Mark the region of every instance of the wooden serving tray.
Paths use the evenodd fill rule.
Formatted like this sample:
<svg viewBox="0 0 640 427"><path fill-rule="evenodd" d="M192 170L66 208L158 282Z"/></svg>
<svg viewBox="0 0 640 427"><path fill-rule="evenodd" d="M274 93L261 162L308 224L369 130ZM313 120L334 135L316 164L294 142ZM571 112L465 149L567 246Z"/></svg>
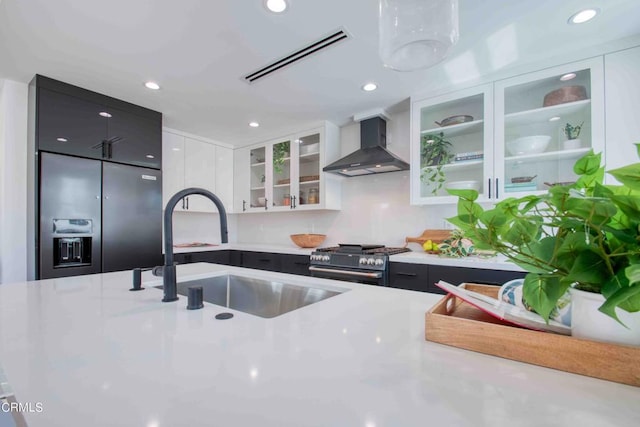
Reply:
<svg viewBox="0 0 640 427"><path fill-rule="evenodd" d="M426 340L487 354L564 371L640 387L640 347L636 347L598 342L521 328L495 318L449 294L425 314L425 336ZM497 298L499 287L487 285L464 284L467 289Z"/></svg>

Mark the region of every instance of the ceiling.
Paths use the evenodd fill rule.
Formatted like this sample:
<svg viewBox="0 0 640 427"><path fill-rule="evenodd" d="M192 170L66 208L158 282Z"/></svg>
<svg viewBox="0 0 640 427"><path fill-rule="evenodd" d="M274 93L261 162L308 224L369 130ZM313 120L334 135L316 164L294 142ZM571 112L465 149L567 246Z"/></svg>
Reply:
<svg viewBox="0 0 640 427"><path fill-rule="evenodd" d="M266 11L261 0L197 0L165 1L143 0L1 0L0 5L0 77L27 82L37 73L163 112L165 126L238 146L272 137L325 119L341 125L350 121L353 114L375 108L406 108L406 99L413 94L439 90L540 61L640 34L640 0L460 0L460 39L445 61L429 69L405 73L384 68L378 58L377 0L290 0L291 8L279 16ZM241 77L341 27L353 37L249 86ZM582 25L567 25L568 16L581 9L596 6L603 11L593 21ZM379 89L368 94L359 88L367 81L377 81ZM163 89L151 92L142 85L147 80L157 81ZM249 128L248 121L260 121L260 128Z"/></svg>

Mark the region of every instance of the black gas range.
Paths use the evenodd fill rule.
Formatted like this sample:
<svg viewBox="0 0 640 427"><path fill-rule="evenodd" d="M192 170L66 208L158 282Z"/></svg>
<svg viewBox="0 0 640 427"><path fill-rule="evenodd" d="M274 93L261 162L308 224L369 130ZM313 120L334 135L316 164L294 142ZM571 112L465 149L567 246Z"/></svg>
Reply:
<svg viewBox="0 0 640 427"><path fill-rule="evenodd" d="M310 255L310 265L309 269L312 276L384 286L389 286L389 256L410 251L408 248L393 248L379 245L341 244L335 247L319 248Z"/></svg>

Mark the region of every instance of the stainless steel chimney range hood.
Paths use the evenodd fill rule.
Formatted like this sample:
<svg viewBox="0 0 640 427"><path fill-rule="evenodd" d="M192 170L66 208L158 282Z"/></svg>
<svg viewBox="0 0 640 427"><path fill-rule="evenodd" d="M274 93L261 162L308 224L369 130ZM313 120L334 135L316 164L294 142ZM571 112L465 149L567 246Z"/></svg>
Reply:
<svg viewBox="0 0 640 427"><path fill-rule="evenodd" d="M375 117L361 121L361 148L354 152L334 162L323 168L323 171L337 174L349 177L372 174L408 170L410 165L386 149L386 121L380 117Z"/></svg>

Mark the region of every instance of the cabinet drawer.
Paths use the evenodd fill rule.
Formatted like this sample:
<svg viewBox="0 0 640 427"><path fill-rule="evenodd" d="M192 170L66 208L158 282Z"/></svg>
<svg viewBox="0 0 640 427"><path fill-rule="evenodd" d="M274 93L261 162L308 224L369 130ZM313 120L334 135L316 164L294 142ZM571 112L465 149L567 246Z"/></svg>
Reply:
<svg viewBox="0 0 640 427"><path fill-rule="evenodd" d="M310 264L310 260L309 256L299 255L281 255L281 271L285 273L310 276L309 268Z"/></svg>
<svg viewBox="0 0 640 427"><path fill-rule="evenodd" d="M242 267L263 270L273 271L280 272L280 259L278 254L257 252L252 252L246 251L242 253Z"/></svg>
<svg viewBox="0 0 640 427"><path fill-rule="evenodd" d="M425 292L429 290L429 285L430 281L429 276L429 266L420 264L398 263L391 262L390 265L390 286L395 288Z"/></svg>

